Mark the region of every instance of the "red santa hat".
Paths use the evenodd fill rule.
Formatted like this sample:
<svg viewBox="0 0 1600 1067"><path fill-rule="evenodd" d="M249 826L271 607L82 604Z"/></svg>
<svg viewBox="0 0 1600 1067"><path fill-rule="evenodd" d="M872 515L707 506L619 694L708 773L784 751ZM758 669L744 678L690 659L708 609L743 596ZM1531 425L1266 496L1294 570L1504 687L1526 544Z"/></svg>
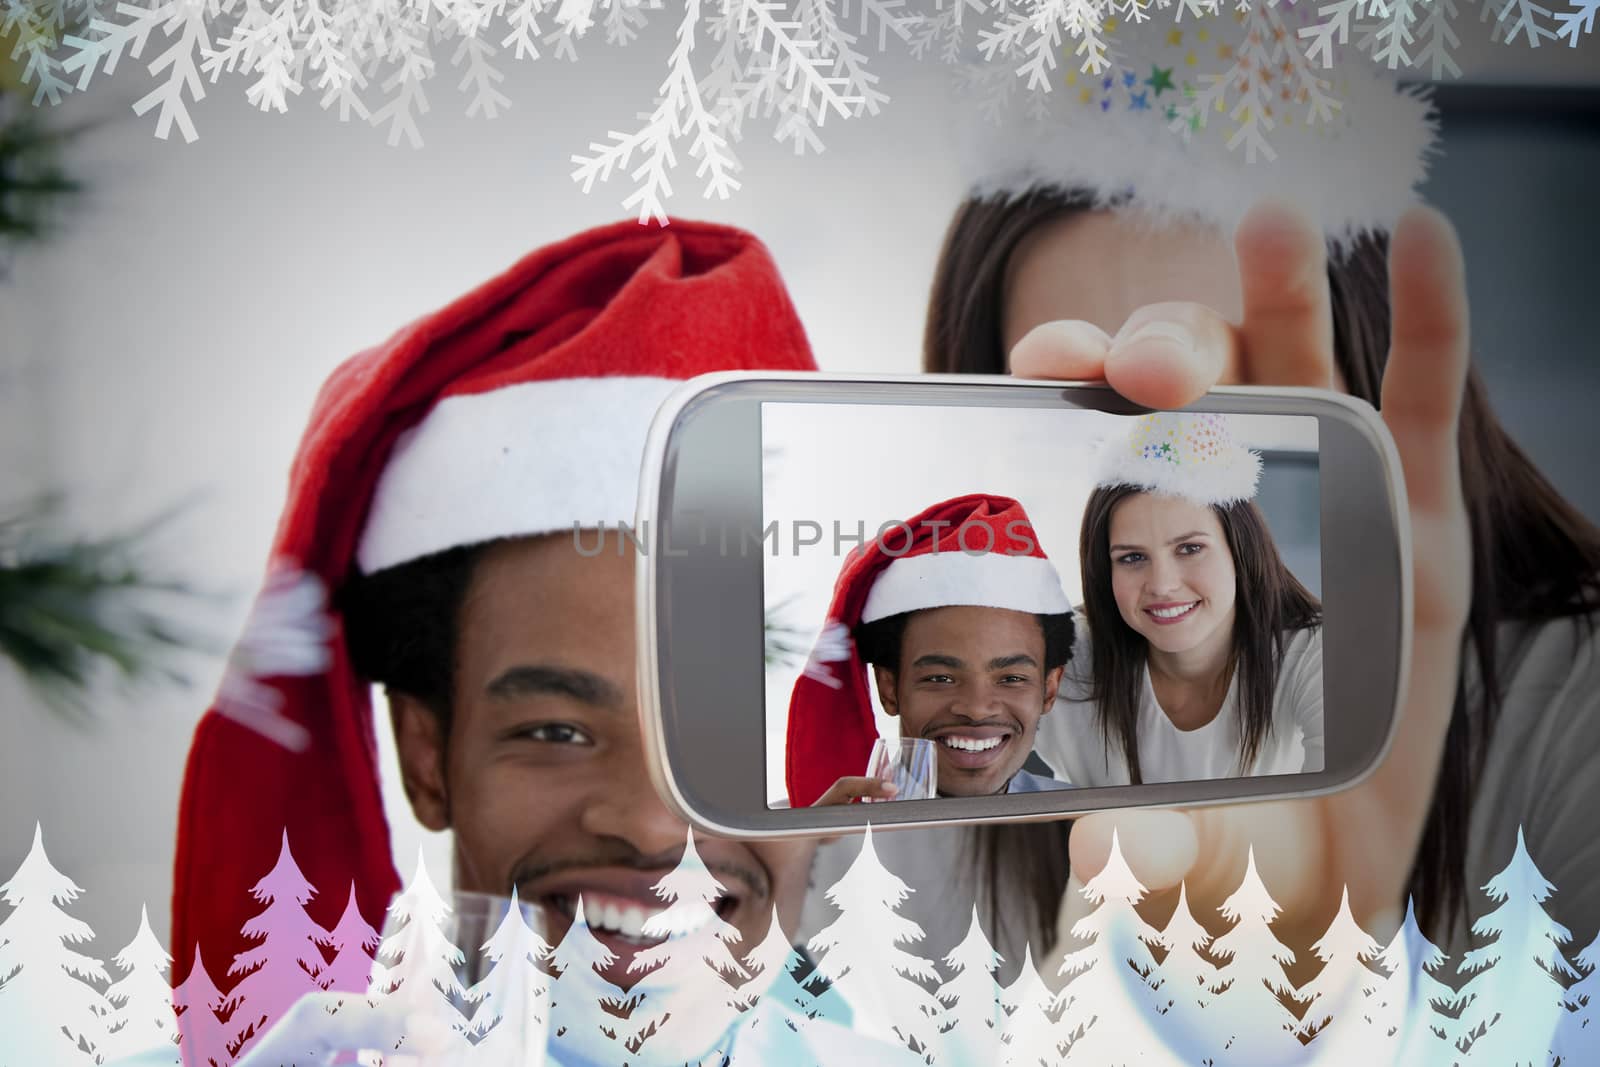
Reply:
<svg viewBox="0 0 1600 1067"><path fill-rule="evenodd" d="M735 369L814 370L808 343L770 255L752 235L727 227L679 221L666 228L628 222L593 230L538 250L492 280L337 368L321 391L290 474L288 501L274 540L272 572L216 702L199 723L188 762L180 807L174 901L173 954L187 961L199 943L209 959L230 959L248 943L239 931L259 907L249 888L273 867L285 834L301 869L321 894L310 910L332 924L352 882L368 921L380 917L398 885L382 803L368 681L355 673L337 636L337 620L319 610L326 590L343 582L357 564L368 573L465 544L633 519L645 431L660 400L678 381L705 372Z"/></svg>
<svg viewBox="0 0 1600 1067"><path fill-rule="evenodd" d="M877 735L866 667L851 636L858 626L895 615L932 608L959 605L1001 608L1037 614L1058 614L1072 611L1056 570L1042 550L1021 504L1007 497L973 493L936 504L903 523L890 524L874 540L850 552L836 582L827 618L814 650L792 693L787 727L786 780L791 806L810 806L841 776L864 774Z"/></svg>

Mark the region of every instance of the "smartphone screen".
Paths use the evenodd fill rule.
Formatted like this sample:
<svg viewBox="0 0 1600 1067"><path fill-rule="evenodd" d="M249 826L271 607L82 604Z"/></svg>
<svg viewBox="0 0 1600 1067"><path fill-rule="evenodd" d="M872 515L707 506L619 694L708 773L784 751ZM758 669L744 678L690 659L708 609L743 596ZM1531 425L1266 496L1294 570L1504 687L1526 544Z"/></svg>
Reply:
<svg viewBox="0 0 1600 1067"><path fill-rule="evenodd" d="M1324 771L1321 600L1323 593L1318 418L1304 415L1229 414L1219 432L1260 461L1252 495L1220 506L1147 489L1109 497L1102 487L1108 450L1129 446L1138 416L1083 409L765 402L760 407L766 802L770 810L792 807L791 784L863 775L896 781L898 801ZM857 738L842 751L812 739L802 751L792 745L791 714L837 717ZM1006 515L1006 526L980 522L952 544L956 529L908 530L917 515L956 514L980 497L979 512ZM1209 457L1175 442L1175 467L1203 468ZM864 569L860 558L875 547L881 560ZM871 752L860 739L870 715ZM860 618L874 588L880 603Z"/></svg>

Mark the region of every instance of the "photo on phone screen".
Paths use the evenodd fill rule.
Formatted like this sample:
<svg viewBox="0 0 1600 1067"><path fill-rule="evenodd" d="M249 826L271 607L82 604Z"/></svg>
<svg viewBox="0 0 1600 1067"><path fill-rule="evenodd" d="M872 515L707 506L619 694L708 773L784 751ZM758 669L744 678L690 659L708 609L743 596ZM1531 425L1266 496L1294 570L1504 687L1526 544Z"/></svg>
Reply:
<svg viewBox="0 0 1600 1067"><path fill-rule="evenodd" d="M761 404L766 795L769 809L1321 772L1324 768L1318 420L1313 416L1167 413L1140 417L1091 410L767 402Z"/></svg>

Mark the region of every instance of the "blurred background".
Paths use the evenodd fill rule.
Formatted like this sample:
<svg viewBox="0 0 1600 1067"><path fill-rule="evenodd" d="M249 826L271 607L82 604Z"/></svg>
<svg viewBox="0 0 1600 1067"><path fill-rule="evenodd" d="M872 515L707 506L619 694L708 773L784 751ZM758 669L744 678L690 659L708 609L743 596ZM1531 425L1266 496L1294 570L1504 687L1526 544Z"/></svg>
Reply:
<svg viewBox="0 0 1600 1067"><path fill-rule="evenodd" d="M318 386L336 364L496 273L524 252L583 227L628 216L621 180L585 193L570 179L571 156L648 105L662 79L672 26L660 20L628 48L589 47L580 62L507 63L510 110L496 120L468 119L447 70L434 82L422 149L388 147L382 130L340 123L305 94L283 115L256 112L236 78L212 88L195 110L199 141L159 140L129 106L149 88L139 64L39 115L54 129L82 128L60 149L60 168L80 184L45 239L7 247L0 300L0 516L22 513L44 494L61 495L54 521L64 537L109 539L166 515L139 544L144 568L202 594L183 600L182 619L204 647L174 658L186 680L92 681L81 714L64 713L0 662L0 882L19 864L39 823L52 861L87 891L72 911L96 929L95 955L109 956L135 933L142 901L159 936L167 938L175 809L188 740L259 583L284 492L286 470ZM1476 20L1462 18L1464 81L1440 89L1443 140L1424 193L1456 220L1467 252L1477 358L1505 422L1563 492L1600 519L1600 482L1591 473L1600 443L1592 402L1600 393L1600 355L1591 323L1600 232L1600 42L1532 49L1471 39ZM892 100L879 116L825 127L826 152L799 156L759 130L741 143L744 187L729 200L702 200L691 170L680 170L671 211L750 227L772 247L825 369L917 371L925 298L944 226L964 187L950 147L949 71L894 48L872 59ZM397 855L425 847L435 872L448 870L448 841L418 829L395 786L388 791Z"/></svg>

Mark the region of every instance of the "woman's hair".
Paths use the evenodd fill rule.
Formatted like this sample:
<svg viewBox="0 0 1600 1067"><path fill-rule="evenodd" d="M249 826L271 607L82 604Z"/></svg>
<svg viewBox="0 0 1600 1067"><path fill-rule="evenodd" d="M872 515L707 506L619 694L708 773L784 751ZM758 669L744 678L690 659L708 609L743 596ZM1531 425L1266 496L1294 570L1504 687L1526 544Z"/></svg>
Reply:
<svg viewBox="0 0 1600 1067"><path fill-rule="evenodd" d="M1321 624L1321 605L1283 563L1263 514L1252 501L1213 507L1234 564L1237 591L1230 663L1236 674L1241 737L1239 764L1245 774L1271 733L1274 701L1284 648L1291 632ZM1080 533L1080 565L1083 578L1084 610L1091 636L1091 696L1097 703L1097 719L1109 753L1115 747L1125 754L1132 784L1143 784L1136 733L1148 643L1122 619L1114 595L1109 531L1118 504L1145 491L1132 486L1097 487L1086 505Z"/></svg>
<svg viewBox="0 0 1600 1067"><path fill-rule="evenodd" d="M1579 618L1588 627L1600 602L1600 531L1564 500L1518 447L1492 413L1481 377L1469 371L1460 424L1461 473L1472 539L1472 599L1464 647L1483 682L1481 697L1469 703L1465 687L1459 684L1432 806L1412 869L1409 888L1423 927L1441 937L1465 910L1467 831L1475 780L1503 703L1503 682L1496 664L1496 627L1501 621ZM1008 265L1020 241L1042 224L1091 208L1093 199L1080 192L1041 187L1020 195L968 199L958 210L948 230L933 283L924 340L924 370L937 373L1007 373L1002 327ZM1336 365L1350 393L1378 407L1390 333L1386 237L1369 234L1328 258ZM1056 896L1066 881L1065 834L1024 824L1003 828L1014 838L1006 847L1028 851L1024 867L1037 871L1042 848L1060 865ZM1046 893L1048 888L1028 872L1013 876ZM1008 875L991 864L991 881Z"/></svg>

